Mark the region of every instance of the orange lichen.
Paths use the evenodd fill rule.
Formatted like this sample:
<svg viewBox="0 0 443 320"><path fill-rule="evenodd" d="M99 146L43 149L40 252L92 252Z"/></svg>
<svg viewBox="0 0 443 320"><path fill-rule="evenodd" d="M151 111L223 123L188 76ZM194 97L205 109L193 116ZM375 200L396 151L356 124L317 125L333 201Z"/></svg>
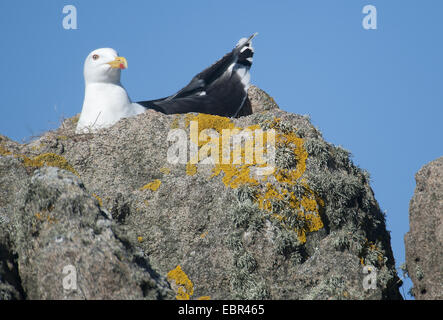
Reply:
<svg viewBox="0 0 443 320"><path fill-rule="evenodd" d="M260 208L272 213L273 209L272 205L273 201L285 201L297 216L297 218L304 221L303 225L301 228L294 230L298 233L298 238L301 243L305 243L307 233L317 231L324 227L324 225L319 214L319 209L324 206L323 200L316 195L309 187L306 183L302 183L305 192L301 195L301 199L298 199L295 194L284 187L280 186L279 190L273 185L267 182L265 191L258 194L257 200ZM285 225L287 218L281 215L273 213L272 216L280 221Z"/></svg>
<svg viewBox="0 0 443 320"><path fill-rule="evenodd" d="M229 154L222 152L225 143L230 141L231 137L241 131L249 133L253 142L256 138L256 129L260 128L257 124L246 128L239 128L228 118L203 114L194 115L190 114L185 117L186 126L190 128L191 133L190 140L197 148L198 152L188 163L186 168L187 174L196 174L198 158L202 159L202 149L209 141L200 138L203 130L211 129L217 133L216 140L219 158L215 160L211 178L218 176L223 173L222 182L229 188L236 189L243 185L256 186L258 191L256 197L259 207L272 213L272 217L277 218L284 226L288 218L273 212L273 202L280 201L289 206L298 219L304 220L303 227L296 229L300 243L306 243L306 234L319 230L324 227L319 212L324 203L301 177L306 170L306 162L309 154L304 147L304 139L299 137L293 132L285 133L278 130L280 119L276 119L270 124L270 128L277 131L275 138L276 146L288 148L293 151L296 164L295 169L275 168L271 175L260 177L254 176L253 170L268 165L257 159L255 154L248 154L252 146L246 140L243 146L236 146L242 150L228 150ZM255 143L255 147L259 146L263 151L267 150L268 135L264 134L261 138L263 139L261 146ZM297 196L290 188L297 184L303 187L303 194ZM192 131L193 121L197 123L198 127L197 133ZM245 161L238 163L234 161L239 155ZM205 148L203 157L212 149ZM274 179L273 183L269 182L272 175ZM230 161L224 161L229 156ZM246 161L248 156L251 161ZM214 138L210 137L212 143Z"/></svg>
<svg viewBox="0 0 443 320"><path fill-rule="evenodd" d="M9 155L13 155L11 154L13 153L8 150L2 145L0 145L0 155L6 156Z"/></svg>
<svg viewBox="0 0 443 320"><path fill-rule="evenodd" d="M193 284L186 274L182 270L180 265L179 264L176 268L168 272L167 277L168 280L174 280L176 285L178 286L177 291L176 299L179 300L189 300L190 298L193 294L194 293Z"/></svg>
<svg viewBox="0 0 443 320"><path fill-rule="evenodd" d="M208 232L208 231L205 232L200 235L200 238L203 239L207 236Z"/></svg>
<svg viewBox="0 0 443 320"><path fill-rule="evenodd" d="M160 172L166 175L170 174L171 170L172 169L165 167L163 167L159 169Z"/></svg>
<svg viewBox="0 0 443 320"><path fill-rule="evenodd" d="M176 286L176 299L179 300L190 300L190 299L194 292L194 286L192 282L183 270L179 264L176 268L168 272L167 277L168 281L174 281ZM202 296L196 299L199 300L210 300L210 296Z"/></svg>
<svg viewBox="0 0 443 320"><path fill-rule="evenodd" d="M140 188L141 191L148 190L148 189L153 191L157 191L159 188L161 184L161 181L158 179L155 180L147 184Z"/></svg>
<svg viewBox="0 0 443 320"><path fill-rule="evenodd" d="M257 125L250 126L246 128L250 133L250 137L249 141L244 143L250 143L249 148L244 147L239 150L229 150L229 154L223 153L228 143L230 147L230 138L244 130L243 128L238 128L229 118L204 114L200 114L196 115L188 114L185 119L186 126L191 128L191 134L190 138L191 142L199 148L198 154L188 162L186 169L188 175L192 175L196 173L197 169L196 165L198 158L209 157L213 157L214 163L213 173L212 177L217 176L222 172L224 173L223 182L232 188L236 188L241 185L247 183L256 185L259 182L251 175L250 166L258 166L263 167L265 164L257 162L252 151L252 143L255 139L255 130L261 128ZM211 149L205 148L209 140L216 140L216 149L218 149L218 155L214 155L210 153ZM198 138L204 130L211 130L216 133L216 137L209 137L206 141ZM198 130L195 135L192 132L192 122L198 123ZM241 158L246 162L246 158L253 160L248 163L242 164ZM235 158L239 158L239 164L233 164ZM227 155L230 159L226 160Z"/></svg>
<svg viewBox="0 0 443 320"><path fill-rule="evenodd" d="M178 128L179 126L179 122L180 118L179 117L175 117L171 125L171 128L174 129Z"/></svg>
<svg viewBox="0 0 443 320"><path fill-rule="evenodd" d="M65 158L59 155L52 153L45 153L32 158L22 155L18 155L23 159L25 166L32 167L41 167L46 166L57 167L71 172L78 176L80 176L73 167L69 164Z"/></svg>
<svg viewBox="0 0 443 320"><path fill-rule="evenodd" d="M235 129L235 124L228 118L219 116L204 114L199 114L195 115L191 114L187 114L185 118L185 123L186 127L190 126L191 121L197 121L199 128L199 133L206 129L211 129L215 130L220 133L224 129Z"/></svg>
<svg viewBox="0 0 443 320"><path fill-rule="evenodd" d="M36 216L37 220L43 220L43 214L41 212L37 212L36 214L35 212L35 218Z"/></svg>
<svg viewBox="0 0 443 320"><path fill-rule="evenodd" d="M39 168L45 166L57 167L71 172L78 176L80 176L73 167L69 164L65 158L61 156L54 153L45 153L31 158L25 155L21 154L15 154L6 149L4 146L0 145L0 155L11 155L15 157L23 160L23 164L27 167Z"/></svg>
<svg viewBox="0 0 443 320"><path fill-rule="evenodd" d="M372 242L368 242L369 246L369 250L376 252L377 256L377 259L380 264L383 264L384 260L384 258L383 251L376 246L377 245Z"/></svg>
<svg viewBox="0 0 443 320"><path fill-rule="evenodd" d="M46 221L50 224L58 222L57 221L57 219L53 217L50 213L54 208L53 206L50 207L34 214L35 218L38 220L43 222Z"/></svg>
<svg viewBox="0 0 443 320"><path fill-rule="evenodd" d="M360 261L361 265L366 265L366 260L364 256L366 256L369 250L370 251L374 252L377 254L377 258L378 262L380 265L384 264L384 255L383 251L379 248L378 249L377 245L367 239L365 239L365 241L363 245L364 249L363 253L364 252L365 252L362 257L360 257Z"/></svg>
<svg viewBox="0 0 443 320"><path fill-rule="evenodd" d="M92 196L97 199L98 202L100 207L104 206L103 205L103 202L101 198L97 195L94 193L93 192Z"/></svg>
<svg viewBox="0 0 443 320"><path fill-rule="evenodd" d="M189 161L186 165L186 174L191 176L196 174L197 172L197 166L195 164L191 164Z"/></svg>

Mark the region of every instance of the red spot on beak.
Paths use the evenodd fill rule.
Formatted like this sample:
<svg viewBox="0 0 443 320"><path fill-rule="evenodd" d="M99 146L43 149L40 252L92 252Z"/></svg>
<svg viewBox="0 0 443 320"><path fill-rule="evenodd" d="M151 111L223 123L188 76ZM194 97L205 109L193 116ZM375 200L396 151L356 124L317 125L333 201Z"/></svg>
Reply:
<svg viewBox="0 0 443 320"><path fill-rule="evenodd" d="M120 69L125 69L124 63L123 65L121 62L120 67Z"/></svg>

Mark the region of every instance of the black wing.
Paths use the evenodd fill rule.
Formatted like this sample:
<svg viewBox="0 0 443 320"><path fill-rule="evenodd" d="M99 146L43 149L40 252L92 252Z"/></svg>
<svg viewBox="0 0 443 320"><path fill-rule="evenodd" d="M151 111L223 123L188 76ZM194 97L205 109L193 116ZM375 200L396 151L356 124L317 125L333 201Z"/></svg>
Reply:
<svg viewBox="0 0 443 320"><path fill-rule="evenodd" d="M189 83L189 84L175 94L165 98L147 101L136 102L145 107L167 114L173 114L193 112L210 114L231 117L236 116L238 112L242 107L247 96L247 89L248 83L245 83L239 73L235 72L236 68L243 67L249 71L252 62L253 50L249 43L254 35L238 46L215 63L195 76Z"/></svg>

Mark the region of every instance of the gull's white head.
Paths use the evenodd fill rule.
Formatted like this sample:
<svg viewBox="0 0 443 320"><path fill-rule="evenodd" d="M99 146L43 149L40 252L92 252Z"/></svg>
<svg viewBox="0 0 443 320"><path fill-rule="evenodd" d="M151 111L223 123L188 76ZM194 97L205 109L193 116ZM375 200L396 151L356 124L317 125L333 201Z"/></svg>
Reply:
<svg viewBox="0 0 443 320"><path fill-rule="evenodd" d="M86 84L93 83L119 83L120 81L121 70L128 67L126 59L123 57L119 57L117 52L111 48L100 48L102 49L97 49L91 52L87 57L84 64L84 78Z"/></svg>
<svg viewBox="0 0 443 320"><path fill-rule="evenodd" d="M81 115L78 122L76 131L77 133L92 132L112 125L122 118L133 116L145 111L143 107L132 103L126 91L120 82L121 70L127 68L127 60L123 57L119 57L116 51L110 48L103 48L92 51L87 57L84 64L85 94Z"/></svg>

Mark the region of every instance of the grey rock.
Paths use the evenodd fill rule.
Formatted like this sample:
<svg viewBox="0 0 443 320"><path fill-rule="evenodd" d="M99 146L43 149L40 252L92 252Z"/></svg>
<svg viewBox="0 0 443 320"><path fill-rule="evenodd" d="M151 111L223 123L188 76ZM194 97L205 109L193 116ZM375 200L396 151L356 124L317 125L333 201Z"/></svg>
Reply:
<svg viewBox="0 0 443 320"><path fill-rule="evenodd" d="M20 271L15 270L15 281L6 281L20 294L10 297L3 295L2 298L53 299L153 299L172 298L173 294L167 282L151 268L146 258L116 235L110 215L100 209L96 199L87 193L80 179L70 172L54 167L44 167L35 171L32 177L22 180L28 180L28 186L21 189L15 197L14 206L15 212L8 213L11 220L8 235L14 241L2 247L9 253L10 264ZM15 256L10 253L16 252Z"/></svg>
<svg viewBox="0 0 443 320"><path fill-rule="evenodd" d="M406 266L409 276L413 283L412 293L417 300L443 300L443 253L442 249L443 245L443 156L420 168L415 177L416 181L416 186L414 194L410 202L409 212L410 230L405 236L406 262Z"/></svg>
<svg viewBox="0 0 443 320"><path fill-rule="evenodd" d="M24 166L16 159L12 156L0 156L0 300L17 300L27 298L23 289L21 279L18 271L17 254L14 250L13 243L11 237L12 225L13 217L19 213L15 205L15 197L21 190L26 188L28 179L28 175Z"/></svg>
<svg viewBox="0 0 443 320"><path fill-rule="evenodd" d="M252 84L248 90L248 96L242 109L239 111L238 116L247 116L255 113L259 113L264 112L268 110L275 109L280 109L275 101L275 100L264 91L253 85Z"/></svg>
<svg viewBox="0 0 443 320"><path fill-rule="evenodd" d="M10 234L16 243L21 282L27 298L41 297L50 298L62 296L62 288L54 289L44 283L60 281L61 273L47 275L49 262L60 271L67 262L79 266L83 286L100 278L106 285L82 290L69 298L103 298L107 293L111 298L144 298L140 283L152 283L150 293L145 298L169 297L163 279L167 276L178 297L194 299L208 296L212 299L400 299L399 284L384 215L380 210L369 183L369 174L353 164L348 151L327 143L306 117L283 112L268 94L253 86L249 92L250 109L237 119L192 114L167 116L150 110L133 118L123 119L112 127L93 134L74 135L77 116L64 121L60 127L27 144L20 145L13 150L32 159L54 154L64 161L47 161L42 164L54 166L60 163L73 173L58 169L41 169L33 174L21 192L4 202L12 203L18 213L9 215L17 226ZM167 161L168 133L173 129L182 129L189 135L189 120L198 121L200 128L213 128L220 131L224 127L275 129L278 136L276 150L276 171L265 181L250 175L241 175L243 169L252 171L258 165L217 167L213 165L182 163L172 164ZM364 265L373 267L377 276L375 289L365 290ZM35 213L46 210L57 223L35 221ZM132 281L130 286L117 288L110 279ZM136 254L145 259L145 269L134 263ZM228 178L230 173L236 173L238 180ZM32 169L33 161L25 161ZM113 268L117 264L119 277Z"/></svg>

